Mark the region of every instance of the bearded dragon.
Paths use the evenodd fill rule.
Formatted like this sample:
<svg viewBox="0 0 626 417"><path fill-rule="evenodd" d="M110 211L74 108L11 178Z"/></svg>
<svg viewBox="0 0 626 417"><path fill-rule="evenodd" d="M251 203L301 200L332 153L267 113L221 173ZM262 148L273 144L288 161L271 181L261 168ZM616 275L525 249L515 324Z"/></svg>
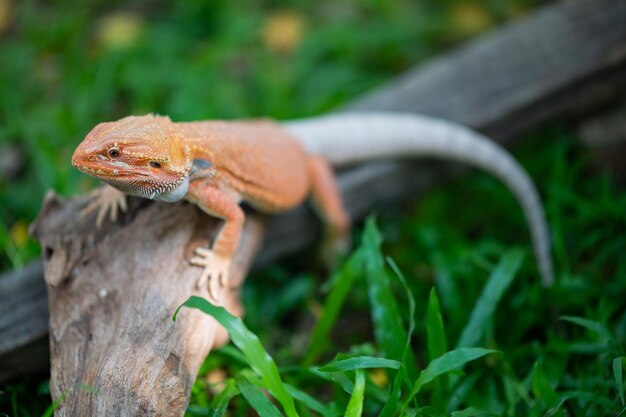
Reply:
<svg viewBox="0 0 626 417"><path fill-rule="evenodd" d="M297 206L310 196L316 204L326 226L326 242L332 246L345 246L350 225L331 168L379 158L434 157L459 161L482 169L496 176L507 185L520 203L528 223L543 284L547 286L554 282L547 226L538 194L528 174L504 148L478 133L457 124L425 116L394 113L346 113L285 122L259 121L224 121L172 122L170 118L156 115L130 116L114 122L100 123L89 133L73 154L72 164L81 171L97 178L112 186L101 191L88 209L99 207L98 224L109 210L114 218L118 207L125 208L125 194L169 202L188 200L210 215L225 221L211 248L198 247L189 262L205 268L198 281L198 288L208 284L210 297L218 303L220 289L228 285L229 261L237 247L244 220L244 213L239 204L245 202L262 212L277 213Z"/></svg>

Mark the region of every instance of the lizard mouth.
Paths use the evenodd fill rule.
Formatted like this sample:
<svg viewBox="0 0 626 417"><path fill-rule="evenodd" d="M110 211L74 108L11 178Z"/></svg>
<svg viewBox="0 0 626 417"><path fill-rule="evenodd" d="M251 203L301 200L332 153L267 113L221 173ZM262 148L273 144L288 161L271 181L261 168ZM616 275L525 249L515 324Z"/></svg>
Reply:
<svg viewBox="0 0 626 417"><path fill-rule="evenodd" d="M134 167L125 162L99 159L92 153L82 152L79 146L73 154L71 162L73 166L83 173L90 175L103 180L110 178L114 178L134 176L147 177L151 175L147 172L144 172L139 168Z"/></svg>
<svg viewBox="0 0 626 417"><path fill-rule="evenodd" d="M72 158L72 165L83 173L102 179L135 176L147 177L151 175L147 174L138 169L130 170L126 167L123 167L117 164L115 165L105 162L100 162L91 160L87 163L84 163L76 158Z"/></svg>

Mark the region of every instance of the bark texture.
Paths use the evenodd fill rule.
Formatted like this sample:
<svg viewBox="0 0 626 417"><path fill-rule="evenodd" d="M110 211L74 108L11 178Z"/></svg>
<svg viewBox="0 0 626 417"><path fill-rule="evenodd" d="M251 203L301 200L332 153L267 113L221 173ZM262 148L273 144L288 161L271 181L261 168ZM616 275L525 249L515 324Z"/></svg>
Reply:
<svg viewBox="0 0 626 417"><path fill-rule="evenodd" d="M65 201L50 193L46 198L40 217L33 225L32 231L42 244L46 258L45 270L50 318L51 393L53 398L58 398L66 392L68 396L55 414L61 416L176 416L184 413L197 371L211 348L226 341L226 332L212 318L194 310L184 310L175 324L171 319L173 311L192 294L208 297L207 289L195 289L201 269L190 265L188 261L197 245L208 246L209 240L218 228L218 221L202 214L191 204L146 203L134 199L131 209L120 222L109 222L98 229L93 226L94 216L80 217L80 210L86 202L84 197ZM257 218L251 215L246 225L244 238L233 267L233 287L227 294L225 305L233 314L242 315L238 294L240 285L260 242L262 227Z"/></svg>

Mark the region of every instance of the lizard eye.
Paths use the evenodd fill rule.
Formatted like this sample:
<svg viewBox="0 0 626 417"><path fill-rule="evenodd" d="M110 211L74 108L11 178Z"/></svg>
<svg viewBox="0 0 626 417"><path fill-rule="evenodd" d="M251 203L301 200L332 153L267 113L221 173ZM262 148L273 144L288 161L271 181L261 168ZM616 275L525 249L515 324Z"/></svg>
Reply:
<svg viewBox="0 0 626 417"><path fill-rule="evenodd" d="M119 149L120 148L113 147L109 149L108 148L107 154L112 158L116 158L120 156L121 152Z"/></svg>
<svg viewBox="0 0 626 417"><path fill-rule="evenodd" d="M152 161L148 163L150 164L149 165L154 168L161 168L161 164L157 162Z"/></svg>

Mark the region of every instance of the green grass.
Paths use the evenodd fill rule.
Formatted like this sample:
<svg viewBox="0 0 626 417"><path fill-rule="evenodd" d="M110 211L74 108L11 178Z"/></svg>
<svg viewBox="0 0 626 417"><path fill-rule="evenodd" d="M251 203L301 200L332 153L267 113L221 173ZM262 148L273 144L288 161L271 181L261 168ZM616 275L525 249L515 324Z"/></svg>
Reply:
<svg viewBox="0 0 626 417"><path fill-rule="evenodd" d="M342 415L351 416L361 416L366 400L365 391L367 383L371 384L372 380L366 380L364 370L369 369L385 369L392 370L403 377L394 386L399 387L404 384L404 390L400 389L391 390L393 401L381 386L372 385L371 389L379 393L369 400L368 409L381 408L390 403L393 407L387 407L389 416L399 413L419 413L421 408L416 397L427 385L443 375L462 368L465 364L496 351L479 348L462 347L452 351L445 352L439 357L433 360L413 378L409 377L415 366L413 356L408 354L410 342L405 333L399 334L401 326L389 328L389 317L394 317L395 321L401 320L392 307L396 304L381 304L375 297L371 302L372 319L381 336L379 342L380 346L389 344L393 336L401 336L396 341L401 352L400 357L401 361L369 356L343 355L327 364L313 368L302 367L297 371L304 373L309 371L328 374L332 382L345 391L342 399L340 395L333 404L333 408L346 409ZM232 316L223 308L214 306L202 298L192 296L182 306L196 308L214 317L228 330L233 342L244 354L246 363L259 377L256 382L258 387L267 391L280 403L287 416L298 416L294 406L294 399L288 393L273 360L262 346L257 336L248 330L240 319ZM380 240L375 222L371 218L366 228L362 246L357 251L356 258L363 261L359 273L362 279L372 275L385 276L381 262ZM282 415L263 395L246 395L246 392L257 393L249 384L253 378L246 378L242 380L238 377L237 382L239 389L250 405L262 416ZM376 281L366 281L370 291L380 291L380 281L390 285L389 279L381 279ZM304 404L301 408L302 413L314 411L321 407ZM210 406L206 411L210 415L216 411ZM240 373L251 372L244 368ZM415 411L410 411L409 406L415 407ZM406 344L397 343L406 339ZM373 257L375 262L369 262Z"/></svg>
<svg viewBox="0 0 626 417"><path fill-rule="evenodd" d="M381 240L374 219L366 222L360 245L332 280L332 285L322 304L315 328L302 355L275 349L287 365L281 369L285 381L305 392L317 394L315 406L297 402L299 415L311 415L313 409L322 415L380 415L469 416L492 415L531 416L572 415L581 416L618 415L624 411L622 366L626 316L621 301L625 291L623 284L619 294L603 294L598 300L588 293L585 307L578 312L594 317L601 310L615 312L615 320L594 320L562 314L574 310L565 296L570 291L563 276L551 290L542 289L535 268L526 248L510 248L492 243L476 245L461 237L456 245L467 246L468 255L450 264L453 275L459 275L457 285L467 285L463 292L478 293L465 305L442 307L462 297L440 300L430 281L405 280L397 265L389 258L386 267L380 247ZM339 323L340 311L364 303L356 314L372 325L365 340L346 343L342 340L349 331ZM258 346L258 357L266 357L255 336L243 342L237 337L244 332L221 321L235 337L234 344ZM467 187L500 186L481 175L455 185ZM194 297L187 303L214 316L217 308ZM311 350L323 358L342 353L328 363L310 364ZM419 229L424 227L421 214L401 220ZM258 376L258 387L272 393L273 389ZM259 367L248 360L237 372ZM495 193L507 205L510 196ZM451 207L461 198L450 194ZM458 347L448 351L448 340ZM436 192L421 205L427 207ZM456 251L453 244L441 252ZM441 239L459 237L457 232ZM616 251L614 261L623 262ZM238 404L242 412L250 405ZM396 311L408 308L408 315ZM276 329L264 329L270 336ZM395 340L397 347L390 347L390 340ZM261 407L250 400L252 408ZM437 273L428 270L431 279ZM472 281L462 281L463 274ZM557 142L554 147L568 146ZM334 327L339 334L331 336ZM230 408L237 415L237 406Z"/></svg>
<svg viewBox="0 0 626 417"><path fill-rule="evenodd" d="M354 252L327 278L307 256L296 256L250 275L243 292L247 315L242 322L207 306L237 333L232 344L208 356L194 385L187 415L248 415L251 403L264 415L339 416L345 415L418 416L625 416L623 370L626 365L626 256L626 193L613 183L610 176L593 168L571 127L558 123L531 134L513 151L536 181L543 196L552 233L557 282L549 291L540 286L525 224L515 200L497 180L478 173L435 189L413 206L382 208L376 218L356 227ZM0 269L15 268L39 255L39 247L24 233L48 187L67 195L85 192L94 184L69 166L71 151L95 123L132 113L159 112L179 120L266 115L283 118L322 113L390 78L402 70L480 30L518 14L537 3L530 0L504 2L402 1L240 2L191 0L176 3L142 0L125 7L121 2L84 1L79 8L67 1L43 2L15 1L10 27L0 27L0 146L19 150L24 162L15 174L0 173ZM45 375L22 378L0 388L0 412L15 417L42 416L51 403ZM271 22L285 25L285 16L303 24L302 36L288 47L272 45L262 33ZM223 385L208 381L224 370ZM118 38L112 39L105 29L117 26Z"/></svg>

